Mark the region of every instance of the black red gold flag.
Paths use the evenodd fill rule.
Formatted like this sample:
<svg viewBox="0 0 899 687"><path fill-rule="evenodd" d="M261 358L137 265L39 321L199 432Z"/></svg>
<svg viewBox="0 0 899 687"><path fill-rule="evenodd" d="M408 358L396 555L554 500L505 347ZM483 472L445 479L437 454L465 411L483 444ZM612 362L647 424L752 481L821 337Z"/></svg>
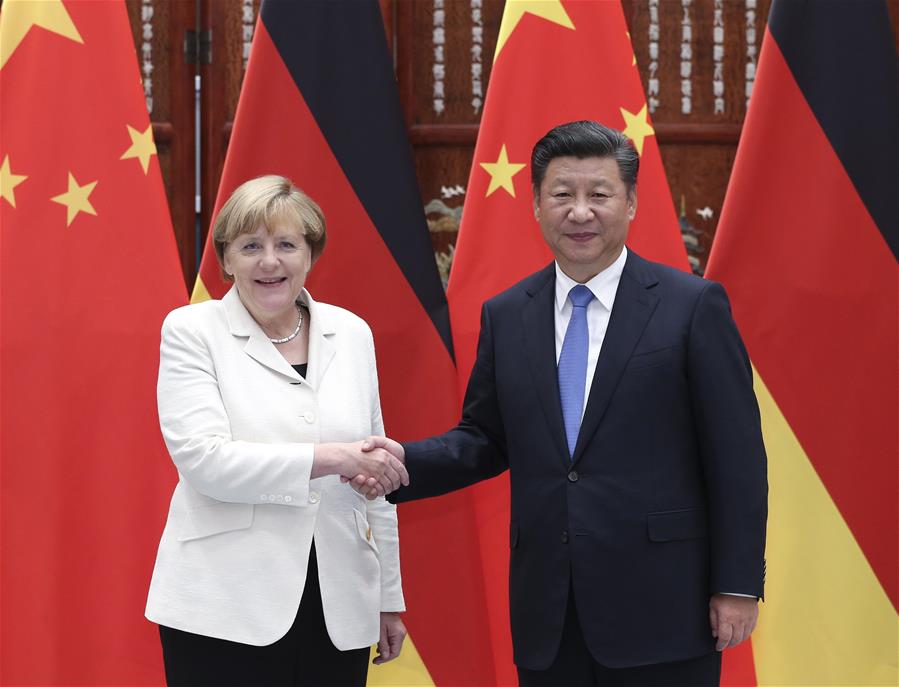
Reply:
<svg viewBox="0 0 899 687"><path fill-rule="evenodd" d="M824 0L815 2L774 0L761 52L757 76L707 274L725 284L754 365L769 464L770 495L766 598L752 643L758 684L873 685L896 684L897 609L899 602L897 555L897 418L899 414L899 300L897 293L897 257L899 250L899 117L897 59L886 3L881 0Z"/></svg>
<svg viewBox="0 0 899 687"><path fill-rule="evenodd" d="M458 406L447 306L435 263L402 115L378 2L295 2L264 0L260 12L217 200L218 208L237 185L253 177L273 173L287 176L321 205L328 223L328 246L309 277L308 288L316 299L345 307L364 318L373 329L378 361L382 407L387 433L397 439L414 439L443 431L454 421ZM458 494L438 502L403 505L399 513L404 587L408 609L404 618L410 633L400 660L370 670L369 684L489 684L494 670L482 618L484 604L474 520L468 494ZM222 280L211 244L207 244L193 300L222 296L229 286Z"/></svg>

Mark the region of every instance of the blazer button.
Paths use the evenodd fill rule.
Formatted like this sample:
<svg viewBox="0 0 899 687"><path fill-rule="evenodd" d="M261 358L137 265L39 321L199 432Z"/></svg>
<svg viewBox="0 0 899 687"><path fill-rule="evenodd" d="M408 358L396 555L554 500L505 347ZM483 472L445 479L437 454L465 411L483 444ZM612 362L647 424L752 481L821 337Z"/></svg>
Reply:
<svg viewBox="0 0 899 687"><path fill-rule="evenodd" d="M303 418L307 423L312 423L315 418L315 414L310 411L306 411L308 412L304 413Z"/></svg>
<svg viewBox="0 0 899 687"><path fill-rule="evenodd" d="M569 481L573 483L578 481L579 480L579 476L577 472L575 470L571 470L568 474L567 477Z"/></svg>
<svg viewBox="0 0 899 687"><path fill-rule="evenodd" d="M564 545L568 543L568 533L567 531L563 531L561 535L561 541Z"/></svg>

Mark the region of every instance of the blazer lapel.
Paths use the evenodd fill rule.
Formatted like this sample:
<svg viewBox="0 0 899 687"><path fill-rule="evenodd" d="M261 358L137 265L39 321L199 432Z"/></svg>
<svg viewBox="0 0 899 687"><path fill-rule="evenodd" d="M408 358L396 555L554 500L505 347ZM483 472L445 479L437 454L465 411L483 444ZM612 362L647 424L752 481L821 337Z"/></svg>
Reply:
<svg viewBox="0 0 899 687"><path fill-rule="evenodd" d="M331 338L335 331L323 307L312 299L308 292L304 288L299 300L308 307L310 312L310 320L307 382L315 391L319 388L326 372L335 355L336 350Z"/></svg>
<svg viewBox="0 0 899 687"><path fill-rule="evenodd" d="M266 367L295 381L300 381L301 377L278 351L246 309L240 300L236 286L232 286L222 300L228 321L231 334L235 336L248 338L244 351L255 360Z"/></svg>
<svg viewBox="0 0 899 687"><path fill-rule="evenodd" d="M585 447L597 429L611 399L625 366L657 305L659 297L652 289L658 282L648 263L629 250L626 264L617 290L608 328L597 364L572 463L577 462L584 453Z"/></svg>
<svg viewBox="0 0 899 687"><path fill-rule="evenodd" d="M554 293L555 277L554 264L550 264L541 274L534 286L527 291L531 298L522 311L525 347L535 390L541 404L553 442L560 450L559 457L567 468L570 462L561 406L557 372L555 347Z"/></svg>

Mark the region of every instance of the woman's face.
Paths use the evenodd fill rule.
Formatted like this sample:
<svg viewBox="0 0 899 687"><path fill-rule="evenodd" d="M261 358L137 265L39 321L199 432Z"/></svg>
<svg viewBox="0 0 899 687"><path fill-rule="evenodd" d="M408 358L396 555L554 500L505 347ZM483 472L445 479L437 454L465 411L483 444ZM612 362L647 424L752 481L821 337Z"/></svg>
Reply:
<svg viewBox="0 0 899 687"><path fill-rule="evenodd" d="M304 286L306 278L312 264L310 248L304 236L302 229L284 221L277 221L271 229L261 226L251 233L241 235L228 245L224 253L224 268L233 277L243 304L257 320L272 320L282 316L295 317L295 302Z"/></svg>

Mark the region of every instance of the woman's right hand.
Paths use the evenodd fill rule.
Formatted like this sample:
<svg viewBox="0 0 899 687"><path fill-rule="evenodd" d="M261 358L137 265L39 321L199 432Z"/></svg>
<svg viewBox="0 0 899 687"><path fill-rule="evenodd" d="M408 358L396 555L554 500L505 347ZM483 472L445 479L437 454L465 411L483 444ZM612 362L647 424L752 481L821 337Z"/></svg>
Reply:
<svg viewBox="0 0 899 687"><path fill-rule="evenodd" d="M382 448L377 448L363 451L363 441L351 443L316 444L311 479L329 474L337 474L347 479L359 476L365 477L367 486L381 495L392 492L401 486L409 484L409 476L403 463L397 456Z"/></svg>

